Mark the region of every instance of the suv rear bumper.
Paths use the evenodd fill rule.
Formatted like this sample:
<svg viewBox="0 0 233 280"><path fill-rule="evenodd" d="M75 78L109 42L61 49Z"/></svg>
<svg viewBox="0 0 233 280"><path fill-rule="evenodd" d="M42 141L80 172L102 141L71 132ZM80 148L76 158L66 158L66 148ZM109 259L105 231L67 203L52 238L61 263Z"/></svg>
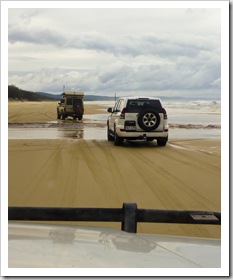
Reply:
<svg viewBox="0 0 233 280"><path fill-rule="evenodd" d="M168 137L168 131L157 131L159 132L151 131L131 131L125 131L123 127L116 127L116 132L118 136L127 139L137 139L152 138L156 139L157 138L163 138Z"/></svg>

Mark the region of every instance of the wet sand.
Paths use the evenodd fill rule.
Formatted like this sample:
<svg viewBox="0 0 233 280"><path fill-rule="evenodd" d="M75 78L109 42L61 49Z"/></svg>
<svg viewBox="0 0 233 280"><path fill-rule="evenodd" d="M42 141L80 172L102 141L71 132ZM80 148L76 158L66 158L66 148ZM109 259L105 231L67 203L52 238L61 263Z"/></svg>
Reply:
<svg viewBox="0 0 233 280"><path fill-rule="evenodd" d="M40 102L20 102L12 101L8 103L8 123L41 123L46 122L53 121L57 119L57 112L56 110L58 102L56 101L52 101L48 102L44 101ZM84 107L84 114L100 114L107 113L107 107L102 105L95 105L89 102L85 102Z"/></svg>
<svg viewBox="0 0 233 280"><path fill-rule="evenodd" d="M9 140L8 152L9 156L9 183L8 187L9 195L9 206L94 207L122 207L122 202L135 202L139 208L152 209L195 210L212 211L221 211L221 162L220 139L171 139L166 147L157 147L156 142L148 143L126 143L121 147L115 147L112 142L105 140L64 139L54 140L29 140ZM220 227L211 225L140 224L138 226L138 232L149 233L180 235L214 238L220 238ZM24 122L29 116L31 121L43 121L56 118L56 111L51 113L51 106L53 102L44 102L42 114L38 104L27 106L27 102L23 105L26 109L22 112L19 102L9 102L9 122ZM121 228L119 223L77 223L82 224L116 227ZM91 105L84 108L89 114L99 112L100 106ZM32 111L32 107L37 109Z"/></svg>

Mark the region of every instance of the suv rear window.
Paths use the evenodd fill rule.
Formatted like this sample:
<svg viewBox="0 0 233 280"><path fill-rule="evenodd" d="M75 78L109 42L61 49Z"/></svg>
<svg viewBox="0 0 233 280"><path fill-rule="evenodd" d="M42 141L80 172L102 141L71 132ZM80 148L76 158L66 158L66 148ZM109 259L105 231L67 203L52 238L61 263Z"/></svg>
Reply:
<svg viewBox="0 0 233 280"><path fill-rule="evenodd" d="M161 112L162 108L161 104L159 100L155 100L143 99L142 100L138 99L136 100L128 100L127 106L126 109L127 112L136 113L140 111L148 108L152 108Z"/></svg>

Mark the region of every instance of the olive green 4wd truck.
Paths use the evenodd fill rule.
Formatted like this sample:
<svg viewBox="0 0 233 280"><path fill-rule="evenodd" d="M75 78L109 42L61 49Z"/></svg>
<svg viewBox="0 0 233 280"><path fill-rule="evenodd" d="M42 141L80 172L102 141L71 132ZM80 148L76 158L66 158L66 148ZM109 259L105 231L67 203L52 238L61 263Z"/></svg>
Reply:
<svg viewBox="0 0 233 280"><path fill-rule="evenodd" d="M57 109L57 117L58 119L62 118L64 120L69 116L73 117L73 119L77 119L82 120L84 112L84 106L83 101L84 93L80 91L65 91L62 93L62 97L61 100L58 104Z"/></svg>

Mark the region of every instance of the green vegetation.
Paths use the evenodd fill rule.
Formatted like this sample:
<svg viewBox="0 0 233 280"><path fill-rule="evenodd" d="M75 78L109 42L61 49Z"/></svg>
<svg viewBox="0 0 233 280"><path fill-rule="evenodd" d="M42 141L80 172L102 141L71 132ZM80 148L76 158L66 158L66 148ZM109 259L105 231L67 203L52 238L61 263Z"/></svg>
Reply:
<svg viewBox="0 0 233 280"><path fill-rule="evenodd" d="M8 88L8 100L26 101L44 101L55 100L51 97L42 95L38 93L33 92L20 89L17 87L13 85L9 85Z"/></svg>
<svg viewBox="0 0 233 280"><path fill-rule="evenodd" d="M53 94L42 92L36 92L28 91L20 89L14 85L8 85L8 100L23 101L49 101L60 100L61 98L61 94ZM109 96L91 95L84 95L84 101L99 101L114 100L114 96Z"/></svg>

